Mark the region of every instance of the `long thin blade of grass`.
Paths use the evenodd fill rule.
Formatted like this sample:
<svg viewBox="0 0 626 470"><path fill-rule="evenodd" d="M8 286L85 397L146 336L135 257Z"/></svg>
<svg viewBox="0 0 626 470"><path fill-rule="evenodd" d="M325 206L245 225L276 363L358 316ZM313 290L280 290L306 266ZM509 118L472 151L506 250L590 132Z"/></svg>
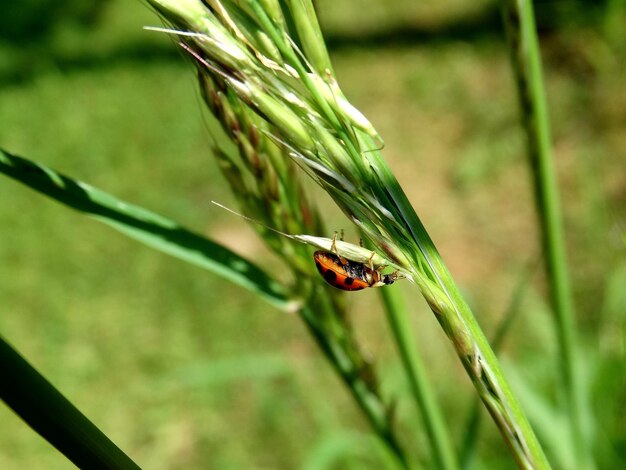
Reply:
<svg viewBox="0 0 626 470"><path fill-rule="evenodd" d="M125 469L139 469L137 465L22 357L0 337L0 398L32 428L80 468Z"/></svg>
<svg viewBox="0 0 626 470"><path fill-rule="evenodd" d="M590 450L590 432L585 422L586 407L583 386L576 367L578 350L573 301L570 284L556 175L553 160L547 100L543 82L541 60L532 3L530 0L520 1L508 0L505 4L504 17L521 106L522 116L528 138L528 146L540 226L545 266L558 338L562 384L567 403L567 411L571 424L571 437L577 456L576 465L580 468L594 468Z"/></svg>
<svg viewBox="0 0 626 470"><path fill-rule="evenodd" d="M528 264L517 283L517 285L511 296L509 303L498 325L491 341L494 352L498 353L504 341L520 313L522 303L529 284L538 264L534 261ZM481 416L480 411L479 402L477 399L472 406L468 415L466 423L464 427L463 438L460 451L460 467L464 470L472 468L474 462L477 445L481 434L480 430Z"/></svg>
<svg viewBox="0 0 626 470"><path fill-rule="evenodd" d="M429 304L452 342L480 397L510 448L520 468L550 468L542 448L519 402L504 375L499 362L469 306L466 302L422 223L397 180L379 153L371 151L370 156L375 159L378 176L398 209L403 222L409 229L416 247L423 257L445 296L430 300ZM448 304L444 310L437 311L437 303L431 300L439 301L445 299Z"/></svg>
<svg viewBox="0 0 626 470"><path fill-rule="evenodd" d="M430 449L432 456L431 466L443 470L453 470L459 468L453 445L438 402L426 372L426 368L416 343L409 318L409 313L399 290L381 289L380 294L383 300L388 321L401 358L414 401L424 421L424 426L430 442Z"/></svg>
<svg viewBox="0 0 626 470"><path fill-rule="evenodd" d="M291 310L296 306L294 301L289 299L283 287L258 267L230 250L182 227L173 221L140 207L129 204L109 194L91 186L63 175L42 165L0 150L0 172L41 193L71 208L89 215L111 226L124 234L160 251L215 273L257 294L274 305L284 310Z"/></svg>

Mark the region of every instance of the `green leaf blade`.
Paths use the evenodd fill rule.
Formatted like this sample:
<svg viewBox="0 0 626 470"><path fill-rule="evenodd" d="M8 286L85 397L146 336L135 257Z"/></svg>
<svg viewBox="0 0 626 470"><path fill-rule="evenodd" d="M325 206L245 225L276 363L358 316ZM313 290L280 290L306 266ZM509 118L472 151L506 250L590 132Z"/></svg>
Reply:
<svg viewBox="0 0 626 470"><path fill-rule="evenodd" d="M34 430L44 438L80 468L125 469L140 469L137 465L52 385L8 344L0 336L0 398Z"/></svg>
<svg viewBox="0 0 626 470"><path fill-rule="evenodd" d="M0 172L72 209L82 212L110 226L124 234L157 250L217 274L257 294L278 308L289 311L295 309L297 303L289 297L283 286L254 264L223 246L216 243L181 226L171 220L143 208L130 204L94 187L61 174L45 166L0 150Z"/></svg>

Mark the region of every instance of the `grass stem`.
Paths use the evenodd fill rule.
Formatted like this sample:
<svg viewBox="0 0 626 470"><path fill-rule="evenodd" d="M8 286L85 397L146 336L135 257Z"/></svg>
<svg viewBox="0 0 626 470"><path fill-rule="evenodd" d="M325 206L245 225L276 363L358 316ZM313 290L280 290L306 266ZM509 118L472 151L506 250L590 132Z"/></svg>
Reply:
<svg viewBox="0 0 626 470"><path fill-rule="evenodd" d="M576 369L577 359L577 344L574 311L568 271L559 197L552 153L548 109L542 75L541 61L532 2L527 0L507 1L504 19L507 29L523 118L528 138L530 164L532 169L537 209L539 217L545 265L558 338L558 345L563 386L567 401L567 414L571 422L572 445L576 452L579 468L594 468L589 454L588 439L584 427L584 405L582 385Z"/></svg>
<svg viewBox="0 0 626 470"><path fill-rule="evenodd" d="M0 337L0 398L33 429L60 451L79 468L140 469L137 465L22 357L6 342Z"/></svg>
<svg viewBox="0 0 626 470"><path fill-rule="evenodd" d="M354 369L352 360L342 360L341 355L342 347L333 347L333 343L329 342L329 337L315 327L315 323L306 320L321 313L316 309L333 309L331 303L320 298L316 306L304 305L301 314L310 332L345 384L377 435L387 447L401 468L415 470L415 465L410 464L392 425L388 407L377 393L373 393L371 384L367 384L368 378L360 371Z"/></svg>
<svg viewBox="0 0 626 470"><path fill-rule="evenodd" d="M399 215L411 236L414 249L413 265L423 272L414 271L421 291L443 329L450 339L462 363L481 399L495 422L518 464L522 468L550 468L542 448L523 411L500 367L499 362L470 308L465 301L430 237L397 180L378 152L373 152L369 155L374 159L380 182L386 189L387 194L397 208ZM423 280L419 281L421 275Z"/></svg>
<svg viewBox="0 0 626 470"><path fill-rule="evenodd" d="M434 462L433 467L444 470L452 470L458 468L452 443L434 393L430 385L422 359L417 347L409 318L409 314L403 301L399 290L381 289L380 293L383 299L386 315L405 370L413 398L423 418L426 432L430 441Z"/></svg>

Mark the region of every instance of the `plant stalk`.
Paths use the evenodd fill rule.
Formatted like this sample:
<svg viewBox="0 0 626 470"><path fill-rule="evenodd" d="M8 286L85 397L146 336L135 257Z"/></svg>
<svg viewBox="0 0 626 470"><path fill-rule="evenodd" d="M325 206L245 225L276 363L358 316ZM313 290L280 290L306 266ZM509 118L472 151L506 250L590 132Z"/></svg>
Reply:
<svg viewBox="0 0 626 470"><path fill-rule="evenodd" d="M342 357L342 348L338 345L334 347L328 336L316 328L314 323L307 319L320 314L319 309L334 309L329 301L320 298L316 305L305 304L302 308L300 313L308 329L343 381L366 417L375 432L396 459L397 463L406 470L416 470L415 466L409 462L391 422L388 406L382 402L380 396L372 392L372 387L367 384L368 377L364 377L361 371L355 370L350 360Z"/></svg>
<svg viewBox="0 0 626 470"><path fill-rule="evenodd" d="M538 266L538 262L529 263L511 296L510 301L499 323L491 341L492 348L495 352L499 351L504 341L511 329L520 312L520 308L532 276ZM477 399L472 406L466 422L464 436L460 452L460 468L464 470L471 468L473 461L477 443L479 439L481 418L480 409L480 403Z"/></svg>
<svg viewBox="0 0 626 470"><path fill-rule="evenodd" d="M557 182L553 161L548 110L542 75L541 60L532 2L527 0L509 0L506 4L504 19L508 35L523 119L528 139L529 154L539 218L544 260L558 340L562 381L567 403L567 414L570 420L572 442L580 469L594 468L589 450L588 436L584 428L584 395L581 381L576 369L577 359L577 343L574 311L568 269Z"/></svg>
<svg viewBox="0 0 626 470"><path fill-rule="evenodd" d="M140 469L137 465L56 389L6 342L0 336L0 398L33 429L80 468L127 469Z"/></svg>
<svg viewBox="0 0 626 470"><path fill-rule="evenodd" d="M387 320L391 328L405 371L414 400L418 409L422 415L426 432L430 441L435 468L446 470L453 470L458 468L452 443L434 393L430 385L422 359L417 347L409 318L409 314L398 290L388 289L381 289L380 293L383 299Z"/></svg>
<svg viewBox="0 0 626 470"><path fill-rule="evenodd" d="M551 468L541 446L508 382L505 378L496 357L470 308L465 301L430 237L395 177L378 152L373 152L369 154L374 160L378 176L388 195L398 209L403 223L409 230L415 247L413 264L416 282L444 331L450 339L464 367L484 404L498 427L520 468L531 468L540 469ZM425 278L418 270L428 272L432 279Z"/></svg>

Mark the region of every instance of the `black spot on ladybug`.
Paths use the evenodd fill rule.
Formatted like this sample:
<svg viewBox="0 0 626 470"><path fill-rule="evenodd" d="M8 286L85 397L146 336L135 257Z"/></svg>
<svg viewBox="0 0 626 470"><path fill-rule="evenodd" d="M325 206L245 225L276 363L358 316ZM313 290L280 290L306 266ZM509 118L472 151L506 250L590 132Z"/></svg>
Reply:
<svg viewBox="0 0 626 470"><path fill-rule="evenodd" d="M336 282L336 273L331 270L327 270L323 275L326 280L330 283L333 283L335 280Z"/></svg>
<svg viewBox="0 0 626 470"><path fill-rule="evenodd" d="M354 283L354 279L349 277L348 277L344 280L344 284L349 286L353 284Z"/></svg>

